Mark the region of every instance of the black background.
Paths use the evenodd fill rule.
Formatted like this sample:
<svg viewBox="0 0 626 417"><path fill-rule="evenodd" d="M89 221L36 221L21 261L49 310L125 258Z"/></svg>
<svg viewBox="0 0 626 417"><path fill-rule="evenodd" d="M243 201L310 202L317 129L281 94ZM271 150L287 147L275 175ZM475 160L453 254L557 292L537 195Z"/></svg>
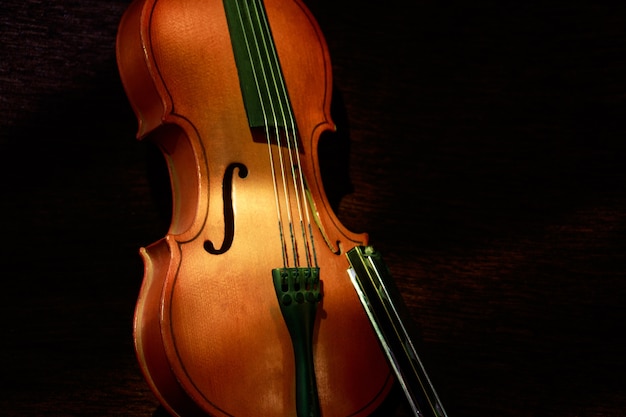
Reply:
<svg viewBox="0 0 626 417"><path fill-rule="evenodd" d="M450 416L623 416L626 403L624 322L626 286L626 125L626 9L576 2L529 4L505 1L381 2L310 0L309 5L325 33L332 58L336 93L333 109L340 131L322 141L328 191L344 224L354 231L366 231L385 258L419 330L421 356ZM137 249L163 237L169 224L167 179L159 153L135 139L136 123L117 74L114 48L117 25L129 2L109 0L4 0L0 11L1 267L2 341L0 347L0 414L8 416L150 416L161 413L136 364L132 344L132 316L143 268ZM408 415L400 395L391 399L399 404L392 415Z"/></svg>

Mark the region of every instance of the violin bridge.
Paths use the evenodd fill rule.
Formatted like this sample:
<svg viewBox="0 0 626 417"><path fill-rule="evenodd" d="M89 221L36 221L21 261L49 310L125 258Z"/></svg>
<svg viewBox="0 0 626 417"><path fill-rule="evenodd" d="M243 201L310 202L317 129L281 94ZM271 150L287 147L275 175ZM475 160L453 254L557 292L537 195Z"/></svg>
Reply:
<svg viewBox="0 0 626 417"><path fill-rule="evenodd" d="M319 230L325 242L333 254L339 254L339 248L333 244L330 238L326 232L320 218L320 216L308 186L305 179L305 189L307 201L311 210L312 215L313 219Z"/></svg>
<svg viewBox="0 0 626 417"><path fill-rule="evenodd" d="M272 270L273 281L275 290L283 317L290 333L295 360L296 378L296 405L298 417L316 417L320 415L319 404L313 358L313 334L317 305L322 297L319 275L319 268L295 268L277 268Z"/></svg>

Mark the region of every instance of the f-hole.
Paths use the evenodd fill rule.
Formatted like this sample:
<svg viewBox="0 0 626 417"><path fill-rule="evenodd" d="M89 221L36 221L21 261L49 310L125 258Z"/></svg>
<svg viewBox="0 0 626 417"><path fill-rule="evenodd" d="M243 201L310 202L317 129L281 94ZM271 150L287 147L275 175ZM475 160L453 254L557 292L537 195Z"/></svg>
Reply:
<svg viewBox="0 0 626 417"><path fill-rule="evenodd" d="M220 248L216 249L214 243L207 239L204 243L204 247L207 252L211 254L222 254L229 250L232 245L234 238L234 217L232 191L233 178L235 169L238 169L238 176L243 179L247 177L248 173L247 167L241 163L232 163L227 167L224 175L222 188L223 192L223 206L224 228L224 239Z"/></svg>

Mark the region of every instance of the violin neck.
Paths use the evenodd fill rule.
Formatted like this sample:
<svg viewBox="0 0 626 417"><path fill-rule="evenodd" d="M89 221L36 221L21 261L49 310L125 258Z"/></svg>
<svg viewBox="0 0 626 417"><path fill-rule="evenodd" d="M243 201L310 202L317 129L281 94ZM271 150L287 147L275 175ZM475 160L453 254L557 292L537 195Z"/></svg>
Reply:
<svg viewBox="0 0 626 417"><path fill-rule="evenodd" d="M409 316L400 294L392 279L388 269L384 263L380 254L371 247L357 246L346 253L352 267L348 271L349 275L392 368L406 396L412 411L416 417L448 417L416 351Z"/></svg>
<svg viewBox="0 0 626 417"><path fill-rule="evenodd" d="M265 9L262 0L255 0L250 2L242 0L224 1L224 6L240 82L241 89L250 127L282 127L289 128L295 125L287 91Z"/></svg>

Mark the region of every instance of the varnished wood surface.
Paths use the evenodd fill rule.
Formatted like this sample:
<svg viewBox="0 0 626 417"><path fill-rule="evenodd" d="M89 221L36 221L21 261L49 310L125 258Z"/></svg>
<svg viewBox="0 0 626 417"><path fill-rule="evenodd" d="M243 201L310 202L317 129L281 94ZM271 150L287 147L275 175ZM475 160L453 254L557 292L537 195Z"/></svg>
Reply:
<svg viewBox="0 0 626 417"><path fill-rule="evenodd" d="M626 287L626 127L626 11L621 7L550 3L535 6L505 2L416 2L409 10L404 2L313 1L309 3L328 39L337 91L334 110L339 132L323 142L329 194L338 202L337 213L352 231L369 231L372 243L383 253L419 330L421 356L450 416L623 416L626 404L624 320ZM131 319L143 271L137 248L161 238L167 227L167 182L158 153L134 139L136 122L123 93L115 64L114 43L117 26L127 1L6 0L0 15L0 141L2 160L2 290L0 294L2 317L0 414L10 416L144 416L163 415L140 374L132 348ZM400 395L385 415L408 415Z"/></svg>

